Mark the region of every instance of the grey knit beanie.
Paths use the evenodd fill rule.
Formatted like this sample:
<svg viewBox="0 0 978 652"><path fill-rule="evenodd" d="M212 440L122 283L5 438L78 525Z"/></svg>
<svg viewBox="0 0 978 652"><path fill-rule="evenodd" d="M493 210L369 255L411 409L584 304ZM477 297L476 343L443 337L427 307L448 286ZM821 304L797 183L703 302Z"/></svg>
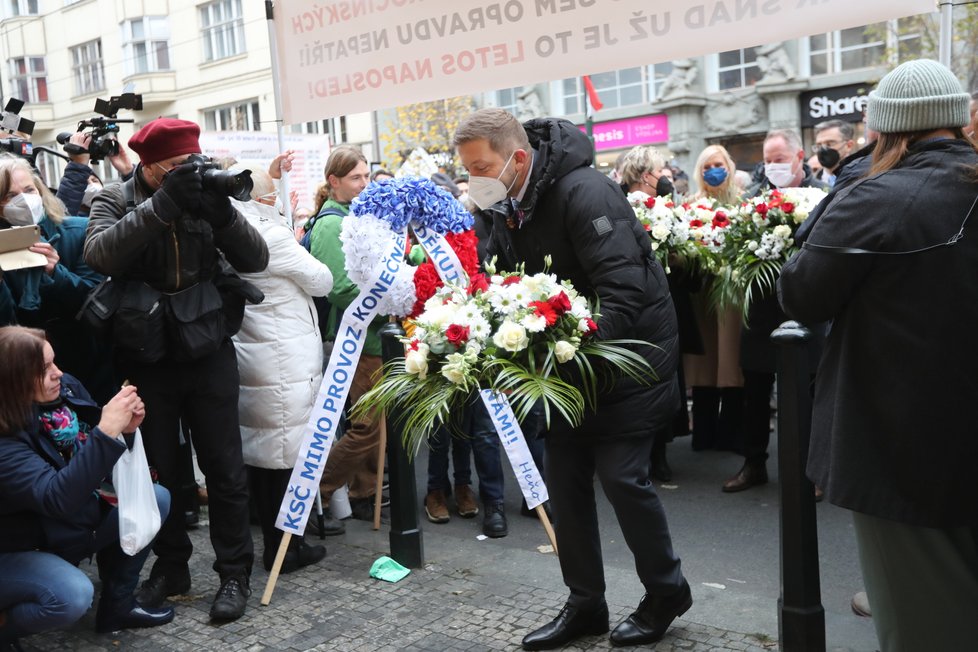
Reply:
<svg viewBox="0 0 978 652"><path fill-rule="evenodd" d="M912 132L943 128L963 127L969 123L970 94L964 92L959 81L947 67L937 61L922 59L903 63L882 78L876 89L869 93L867 116L867 128L881 133Z"/></svg>

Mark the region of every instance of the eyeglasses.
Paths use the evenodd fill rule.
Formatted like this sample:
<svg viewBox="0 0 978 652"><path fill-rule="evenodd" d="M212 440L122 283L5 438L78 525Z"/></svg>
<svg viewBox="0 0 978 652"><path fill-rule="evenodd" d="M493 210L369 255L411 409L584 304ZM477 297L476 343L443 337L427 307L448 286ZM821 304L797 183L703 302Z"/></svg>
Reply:
<svg viewBox="0 0 978 652"><path fill-rule="evenodd" d="M844 143L840 141L828 141L812 145L811 149L812 153L817 153L819 149L827 148L834 149L838 149L842 147Z"/></svg>

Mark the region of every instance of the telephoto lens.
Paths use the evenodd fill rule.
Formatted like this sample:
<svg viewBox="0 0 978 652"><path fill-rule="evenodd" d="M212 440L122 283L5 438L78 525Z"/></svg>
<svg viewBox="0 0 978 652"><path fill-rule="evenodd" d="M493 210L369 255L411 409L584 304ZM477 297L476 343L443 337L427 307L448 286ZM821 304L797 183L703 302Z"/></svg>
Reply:
<svg viewBox="0 0 978 652"><path fill-rule="evenodd" d="M253 185L250 169L235 173L221 169L220 166L204 155L194 154L187 159L187 163L191 163L202 177L202 186L205 191L212 191L242 201L249 201Z"/></svg>

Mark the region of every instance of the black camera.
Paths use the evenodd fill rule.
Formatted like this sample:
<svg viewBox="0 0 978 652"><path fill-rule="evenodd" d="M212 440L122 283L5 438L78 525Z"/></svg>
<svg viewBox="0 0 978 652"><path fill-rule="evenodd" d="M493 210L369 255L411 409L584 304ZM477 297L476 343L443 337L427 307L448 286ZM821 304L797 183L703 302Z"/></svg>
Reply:
<svg viewBox="0 0 978 652"><path fill-rule="evenodd" d="M72 155L88 153L93 163L102 160L107 157L116 156L119 152L119 143L117 137L120 123L134 123L133 119L117 119L117 114L120 109L125 109L139 111L143 108L142 96L129 92L117 96L113 96L107 101L100 98L96 99L94 110L102 116L79 122L77 132L90 128L91 141L88 150L68 142L72 134L65 132L58 134L57 141L64 146L65 151Z"/></svg>
<svg viewBox="0 0 978 652"><path fill-rule="evenodd" d="M9 133L11 137L0 139L0 150L5 151L26 159L34 165L35 154L31 142L12 135L16 132L31 135L36 124L32 121L18 115L25 103L18 99L10 98L0 116L0 129Z"/></svg>
<svg viewBox="0 0 978 652"><path fill-rule="evenodd" d="M201 154L191 154L185 163L193 165L197 173L202 176L202 186L205 191L210 191L242 201L249 201L254 184L251 178L251 170L245 170L235 173L222 169L220 165L214 162L208 157Z"/></svg>

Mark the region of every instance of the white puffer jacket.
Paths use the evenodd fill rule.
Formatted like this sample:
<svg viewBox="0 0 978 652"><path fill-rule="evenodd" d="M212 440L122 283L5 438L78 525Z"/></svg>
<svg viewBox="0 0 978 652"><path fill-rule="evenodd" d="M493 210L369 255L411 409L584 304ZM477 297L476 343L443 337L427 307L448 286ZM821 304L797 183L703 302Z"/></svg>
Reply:
<svg viewBox="0 0 978 652"><path fill-rule="evenodd" d="M259 274L240 274L264 293L264 301L258 305L247 304L241 329L234 337L240 376L239 414L245 464L261 468L278 469L293 468L306 424L321 381L323 355L317 315L311 296L326 296L332 289L333 281L330 269L311 255L296 241L292 230L274 208L251 201L233 203L264 238L269 251L268 268Z"/></svg>

